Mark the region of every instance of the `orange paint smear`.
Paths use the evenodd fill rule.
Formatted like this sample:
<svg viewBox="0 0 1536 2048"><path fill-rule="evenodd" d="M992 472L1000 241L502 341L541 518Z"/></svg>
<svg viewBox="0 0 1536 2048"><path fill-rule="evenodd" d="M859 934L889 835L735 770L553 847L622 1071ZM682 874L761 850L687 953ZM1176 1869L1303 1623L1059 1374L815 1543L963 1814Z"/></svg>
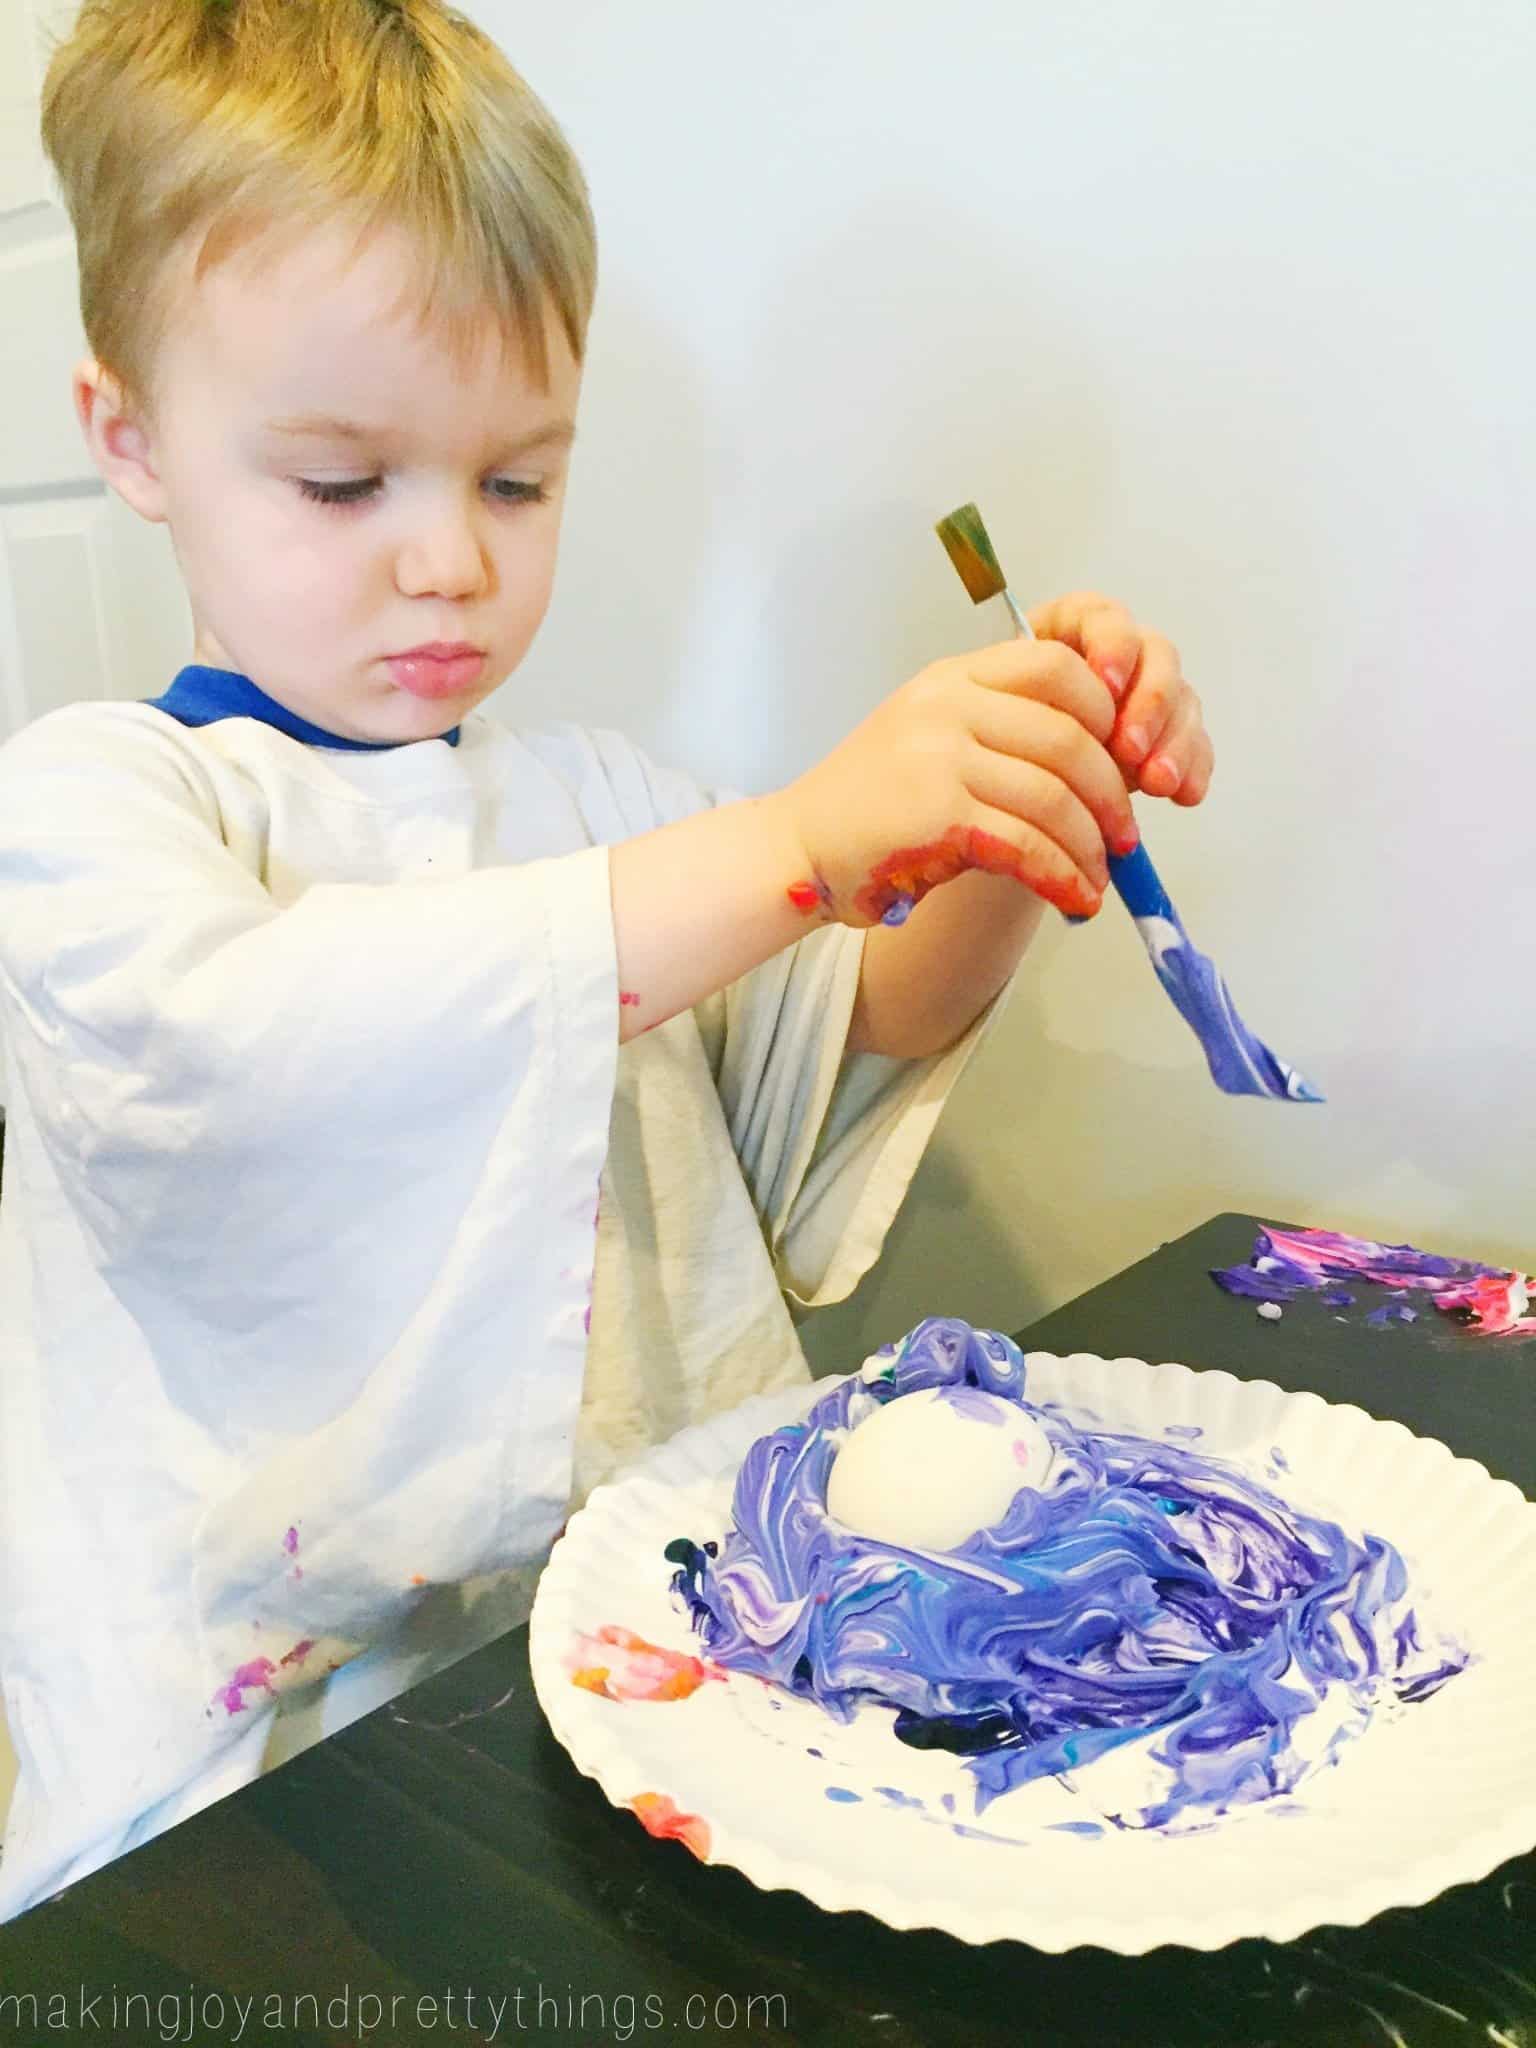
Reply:
<svg viewBox="0 0 1536 2048"><path fill-rule="evenodd" d="M604 1625L592 1634L577 1635L568 1659L572 1684L617 1702L670 1702L688 1698L704 1684L713 1680L725 1681L728 1675L722 1667L697 1657L664 1649L617 1625Z"/></svg>
<svg viewBox="0 0 1536 2048"><path fill-rule="evenodd" d="M708 1861L711 1849L711 1836L708 1823L700 1816L679 1811L669 1796L653 1793L641 1793L627 1802L649 1834L659 1839L673 1839L683 1842L699 1860Z"/></svg>
<svg viewBox="0 0 1536 2048"><path fill-rule="evenodd" d="M976 870L1007 876L1024 883L1067 914L1090 914L1099 904L1077 879L1030 878L1018 850L994 834L955 825L938 841L898 850L876 865L854 901L860 915L877 922L903 897L919 902L933 889L967 871Z"/></svg>

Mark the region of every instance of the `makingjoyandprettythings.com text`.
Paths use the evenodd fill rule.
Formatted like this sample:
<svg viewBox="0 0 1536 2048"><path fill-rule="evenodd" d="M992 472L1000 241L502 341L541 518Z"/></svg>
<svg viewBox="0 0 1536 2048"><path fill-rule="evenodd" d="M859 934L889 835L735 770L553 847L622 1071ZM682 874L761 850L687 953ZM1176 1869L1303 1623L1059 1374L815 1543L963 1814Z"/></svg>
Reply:
<svg viewBox="0 0 1536 2048"><path fill-rule="evenodd" d="M565 2035L585 2042L626 2042L656 2032L768 2035L788 2033L789 2013L785 1994L696 1993L670 2002L659 1993L621 1994L546 1989L542 1984L501 1994L475 1990L376 1993L345 1985L331 1994L237 1994L196 1988L156 1994L82 1984L72 1992L0 1991L0 2041L9 2035L32 2044L50 2039L138 2040L222 2048L311 2029L348 2029L355 2042L395 2040L457 2033L484 2042L506 2042L521 2034Z"/></svg>

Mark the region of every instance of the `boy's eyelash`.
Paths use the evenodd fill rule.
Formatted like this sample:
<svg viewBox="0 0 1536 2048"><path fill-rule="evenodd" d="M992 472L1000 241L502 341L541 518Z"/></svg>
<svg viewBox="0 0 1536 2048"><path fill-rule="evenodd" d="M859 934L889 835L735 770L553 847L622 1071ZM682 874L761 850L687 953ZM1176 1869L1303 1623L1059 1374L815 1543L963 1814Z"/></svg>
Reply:
<svg viewBox="0 0 1536 2048"><path fill-rule="evenodd" d="M343 507L368 502L382 487L382 478L372 477L331 482L307 478L296 479L300 491L308 499L325 505ZM499 502L507 504L542 504L548 499L544 482L531 482L507 478L491 479L492 494Z"/></svg>

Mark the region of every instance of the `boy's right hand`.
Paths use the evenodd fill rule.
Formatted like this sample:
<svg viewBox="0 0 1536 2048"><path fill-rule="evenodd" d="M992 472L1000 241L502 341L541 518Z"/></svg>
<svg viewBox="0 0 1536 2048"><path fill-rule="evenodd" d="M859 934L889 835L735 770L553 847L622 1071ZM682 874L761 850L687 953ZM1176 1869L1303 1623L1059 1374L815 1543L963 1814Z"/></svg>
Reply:
<svg viewBox="0 0 1536 2048"><path fill-rule="evenodd" d="M833 917L853 927L875 925L891 909L972 868L1011 876L1070 916L1093 916L1108 886L1106 851L1129 853L1139 838L1124 777L1105 747L1115 727L1117 700L1082 657L1060 641L1019 639L937 662L896 691L823 760L779 794L806 855L807 879Z"/></svg>

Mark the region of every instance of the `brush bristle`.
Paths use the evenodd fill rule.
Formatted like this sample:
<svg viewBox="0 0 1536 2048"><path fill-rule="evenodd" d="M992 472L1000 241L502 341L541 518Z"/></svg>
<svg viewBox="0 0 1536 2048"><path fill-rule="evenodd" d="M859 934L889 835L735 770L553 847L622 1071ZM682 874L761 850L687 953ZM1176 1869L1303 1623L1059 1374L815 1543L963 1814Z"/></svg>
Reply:
<svg viewBox="0 0 1536 2048"><path fill-rule="evenodd" d="M981 603L1000 594L1006 586L1005 578L976 504L968 503L938 522L935 529L974 604Z"/></svg>

